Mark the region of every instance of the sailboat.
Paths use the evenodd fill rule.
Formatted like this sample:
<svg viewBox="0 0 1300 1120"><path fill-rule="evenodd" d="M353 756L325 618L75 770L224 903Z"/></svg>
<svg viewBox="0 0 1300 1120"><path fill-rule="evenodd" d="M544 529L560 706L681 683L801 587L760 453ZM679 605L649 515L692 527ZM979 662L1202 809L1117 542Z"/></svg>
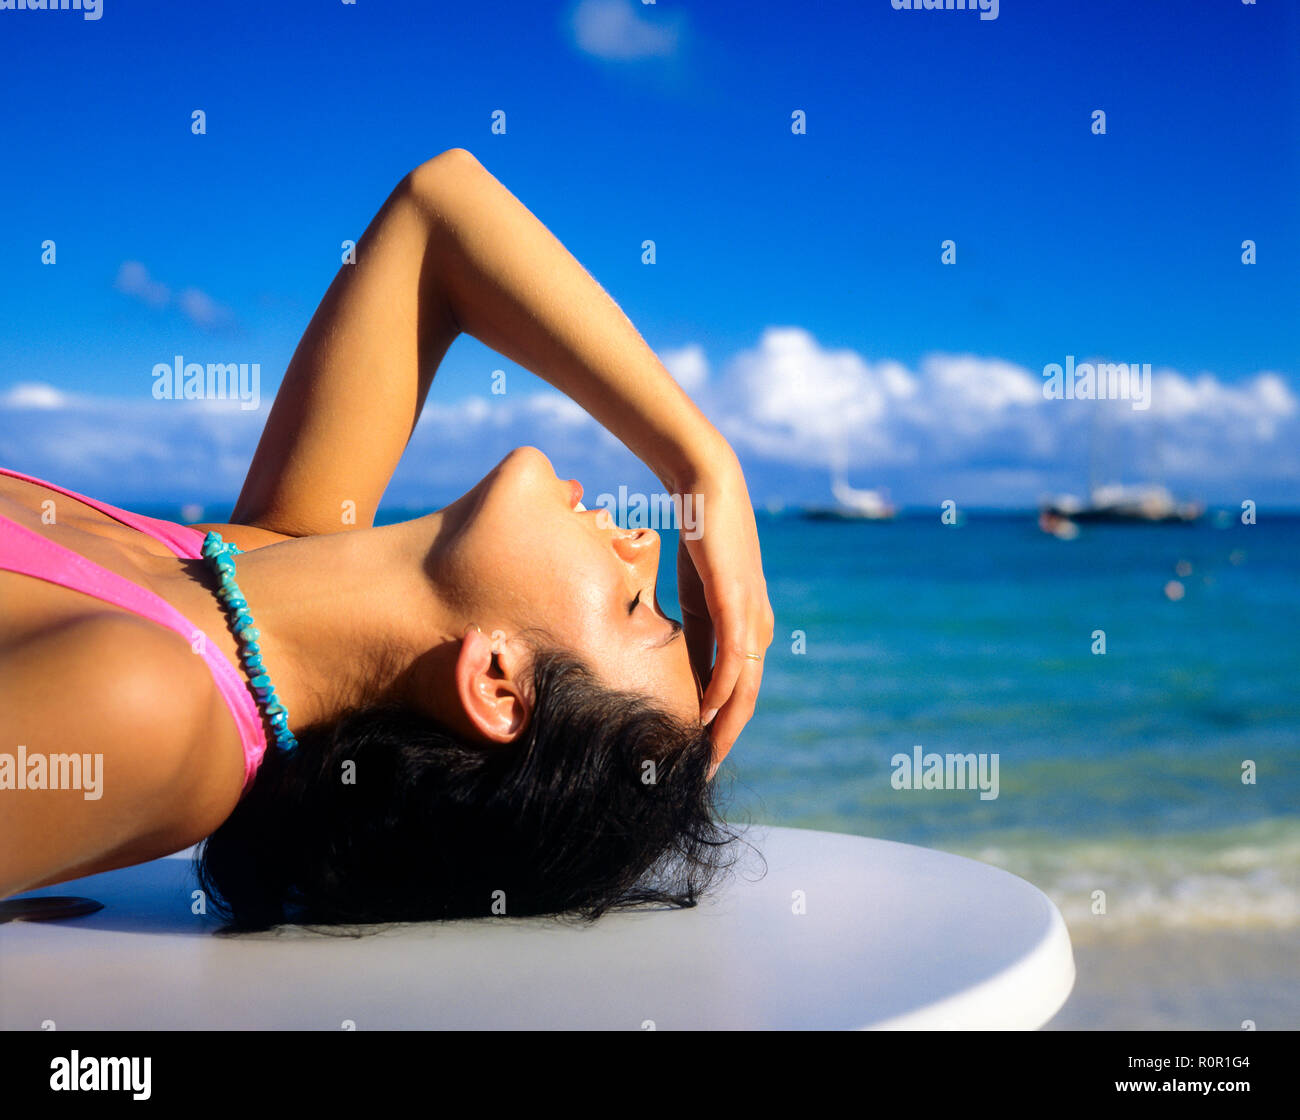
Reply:
<svg viewBox="0 0 1300 1120"><path fill-rule="evenodd" d="M848 483L845 466L842 460L836 460L831 469L831 492L837 504L830 508L812 508L804 511L804 516L817 520L862 520L880 521L893 519L897 511L882 491L873 489L858 489Z"/></svg>
<svg viewBox="0 0 1300 1120"><path fill-rule="evenodd" d="M1204 507L1198 503L1176 501L1167 488L1157 484L1136 485L1110 484L1091 488L1088 500L1084 501L1072 495L1060 495L1046 502L1041 511L1040 520L1058 518L1078 523L1192 523L1204 514Z"/></svg>
<svg viewBox="0 0 1300 1120"><path fill-rule="evenodd" d="M1099 409L1093 413L1090 432L1088 496L1086 500L1071 494L1053 496L1040 507L1039 524L1044 531L1067 539L1077 533L1077 525L1083 523L1191 524L1205 513L1201 503L1177 501L1166 487L1158 483L1126 484L1117 482L1098 484L1104 432L1099 429L1105 414ZM1161 458L1157 441L1157 459Z"/></svg>
<svg viewBox="0 0 1300 1120"><path fill-rule="evenodd" d="M846 516L872 520L886 520L894 517L896 511L879 490L869 489L858 489L851 486L842 472L837 472L832 478L831 487L833 496Z"/></svg>

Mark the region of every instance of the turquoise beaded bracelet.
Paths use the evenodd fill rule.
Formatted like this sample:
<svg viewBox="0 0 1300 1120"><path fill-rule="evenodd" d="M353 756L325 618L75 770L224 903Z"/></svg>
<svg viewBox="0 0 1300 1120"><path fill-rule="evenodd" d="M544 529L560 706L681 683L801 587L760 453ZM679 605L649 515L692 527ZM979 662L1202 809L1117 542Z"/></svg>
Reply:
<svg viewBox="0 0 1300 1120"><path fill-rule="evenodd" d="M286 753L295 749L298 743L289 728L288 711L279 700L263 665L259 643L260 633L255 627L247 602L236 582L234 556L243 552L236 544L224 542L218 533L210 531L206 534L200 554L218 576L221 583L216 594L226 611L230 627L240 643L240 656L252 690L272 730L276 745Z"/></svg>

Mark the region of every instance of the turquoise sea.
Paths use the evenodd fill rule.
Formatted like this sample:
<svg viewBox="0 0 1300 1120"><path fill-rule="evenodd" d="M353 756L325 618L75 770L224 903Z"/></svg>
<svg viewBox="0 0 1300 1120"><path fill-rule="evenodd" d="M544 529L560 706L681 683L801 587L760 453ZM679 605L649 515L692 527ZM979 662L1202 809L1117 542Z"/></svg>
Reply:
<svg viewBox="0 0 1300 1120"><path fill-rule="evenodd" d="M1300 927L1300 517L1261 517L1253 526L1225 513L1190 526L1086 526L1074 541L1041 533L1032 514L972 513L952 527L930 512L883 523L808 520L796 514L758 515L765 568L777 623L757 713L728 761L732 817L896 839L975 856L1021 874L1053 896L1077 935L1093 914L1095 890L1105 891L1108 927ZM892 758L919 746L928 752L998 756L999 796L985 801L976 790L894 788ZM659 597L666 612L675 613L674 534L666 532ZM387 510L381 521L399 520L423 511ZM177 518L177 508L141 511Z"/></svg>
<svg viewBox="0 0 1300 1120"><path fill-rule="evenodd" d="M777 626L758 714L734 755L738 803L763 820L887 837L973 855L1022 874L1051 894L1073 927L1091 917L1095 890L1105 890L1109 926L1291 926L1300 919L1300 519L1267 519L1249 526L1225 515L1194 525L1085 526L1074 541L1042 534L1032 515L972 515L954 527L929 514L882 524L763 517L760 530ZM919 745L927 752L998 754L998 798L982 801L977 791L894 789L890 759ZM794 653L796 630L806 634L806 653ZM1243 765L1254 764L1254 784L1243 783Z"/></svg>

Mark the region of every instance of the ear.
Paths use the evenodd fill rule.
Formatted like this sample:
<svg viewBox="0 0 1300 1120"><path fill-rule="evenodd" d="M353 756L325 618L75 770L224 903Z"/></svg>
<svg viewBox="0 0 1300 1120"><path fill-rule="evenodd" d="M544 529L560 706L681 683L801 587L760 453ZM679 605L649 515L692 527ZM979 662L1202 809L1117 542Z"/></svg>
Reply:
<svg viewBox="0 0 1300 1120"><path fill-rule="evenodd" d="M455 667L455 687L460 704L472 728L489 741L501 743L513 742L526 727L531 711L531 700L522 685L522 675L526 669L526 661L511 643L499 642L499 654L492 654L492 638L472 628L463 636Z"/></svg>

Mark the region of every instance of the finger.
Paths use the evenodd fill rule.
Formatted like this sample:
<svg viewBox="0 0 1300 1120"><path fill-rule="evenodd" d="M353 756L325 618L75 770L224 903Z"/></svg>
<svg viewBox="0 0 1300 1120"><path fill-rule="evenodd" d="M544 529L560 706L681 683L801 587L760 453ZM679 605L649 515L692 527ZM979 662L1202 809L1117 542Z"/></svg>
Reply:
<svg viewBox="0 0 1300 1120"><path fill-rule="evenodd" d="M684 613L684 621L683 628L691 666L699 682L701 704L705 691L710 684L714 647L714 636L711 623L707 615L701 616L688 615Z"/></svg>
<svg viewBox="0 0 1300 1120"><path fill-rule="evenodd" d="M761 659L773 638L773 619L764 588L761 603L751 605L743 620L740 611L721 606L717 613L715 628L717 643L717 660L713 667L711 678L702 701L701 717L706 724L724 707L746 667L758 664L761 672Z"/></svg>
<svg viewBox="0 0 1300 1120"><path fill-rule="evenodd" d="M702 583L683 541L678 549L678 595L690 663L699 683L701 698L709 683L714 651L714 631Z"/></svg>
<svg viewBox="0 0 1300 1120"><path fill-rule="evenodd" d="M702 700L702 719L706 724L728 702L746 664L755 664L745 656L748 651L745 647L746 634L734 617L724 614L716 628L717 659L714 663L709 683Z"/></svg>
<svg viewBox="0 0 1300 1120"><path fill-rule="evenodd" d="M748 644L741 650L732 649L743 658L736 682L727 698L720 704L717 713L710 726L710 734L714 744L713 765L710 772L711 778L753 715L761 685L764 667L763 656L772 643L774 632L774 619L764 594L762 603L758 605L757 617L750 620ZM758 654L757 658L750 656L751 652Z"/></svg>
<svg viewBox="0 0 1300 1120"><path fill-rule="evenodd" d="M714 745L713 759L716 765L724 759L753 715L761 685L763 666L757 662L748 662L751 667L743 671L729 700L719 712L710 729Z"/></svg>

